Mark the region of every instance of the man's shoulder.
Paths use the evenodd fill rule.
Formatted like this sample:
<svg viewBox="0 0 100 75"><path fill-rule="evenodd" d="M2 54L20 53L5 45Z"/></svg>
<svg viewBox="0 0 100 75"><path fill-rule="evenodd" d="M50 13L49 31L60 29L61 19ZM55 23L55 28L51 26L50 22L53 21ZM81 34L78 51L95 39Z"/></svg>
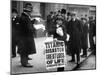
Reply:
<svg viewBox="0 0 100 75"><path fill-rule="evenodd" d="M25 14L23 13L21 13L21 17L25 17Z"/></svg>
<svg viewBox="0 0 100 75"><path fill-rule="evenodd" d="M23 12L20 17L20 20L27 20L28 18Z"/></svg>

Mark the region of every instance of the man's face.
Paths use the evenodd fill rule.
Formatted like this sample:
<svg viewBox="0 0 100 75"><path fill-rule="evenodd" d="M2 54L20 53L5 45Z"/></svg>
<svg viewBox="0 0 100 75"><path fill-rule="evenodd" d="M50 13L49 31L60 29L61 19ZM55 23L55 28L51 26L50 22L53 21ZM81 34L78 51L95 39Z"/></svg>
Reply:
<svg viewBox="0 0 100 75"><path fill-rule="evenodd" d="M72 15L72 19L76 19L76 15Z"/></svg>
<svg viewBox="0 0 100 75"><path fill-rule="evenodd" d="M71 20L71 16L67 16L67 19L70 20Z"/></svg>
<svg viewBox="0 0 100 75"><path fill-rule="evenodd" d="M26 10L27 8L29 12L32 12L33 11L33 7L31 5L27 5Z"/></svg>
<svg viewBox="0 0 100 75"><path fill-rule="evenodd" d="M60 11L59 13L58 11L58 15L61 15Z"/></svg>

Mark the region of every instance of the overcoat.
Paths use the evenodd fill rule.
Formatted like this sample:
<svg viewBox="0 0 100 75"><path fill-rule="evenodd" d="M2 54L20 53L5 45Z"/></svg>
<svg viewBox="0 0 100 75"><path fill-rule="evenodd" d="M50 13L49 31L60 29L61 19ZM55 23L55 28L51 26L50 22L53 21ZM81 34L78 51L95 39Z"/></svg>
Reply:
<svg viewBox="0 0 100 75"><path fill-rule="evenodd" d="M30 17L25 13L22 13L20 19L20 30L18 31L20 31L19 35L20 41L19 46L18 53L22 55L23 53L23 55L27 55L36 53L36 49L35 46L36 48L34 38L35 33L35 29L33 25L32 24Z"/></svg>
<svg viewBox="0 0 100 75"><path fill-rule="evenodd" d="M12 18L12 39L16 40L16 42L17 42L19 30L19 23L20 17L18 15L16 18Z"/></svg>
<svg viewBox="0 0 100 75"><path fill-rule="evenodd" d="M87 37L88 33L88 26L86 22L83 26L82 24L82 31L83 29L81 39L81 44L83 49L87 49L88 47L88 35Z"/></svg>
<svg viewBox="0 0 100 75"><path fill-rule="evenodd" d="M54 27L52 26L54 26L54 22L55 18L53 17L50 16L52 15L48 15L47 18L46 25L47 31L51 36L52 34L52 32Z"/></svg>
<svg viewBox="0 0 100 75"><path fill-rule="evenodd" d="M70 36L69 43L70 47L70 51L72 54L78 52L79 52L79 50L81 47L81 36L82 30L82 26L80 21L76 19L75 21L71 20L67 23L67 25L68 23L67 28L68 26L67 31Z"/></svg>

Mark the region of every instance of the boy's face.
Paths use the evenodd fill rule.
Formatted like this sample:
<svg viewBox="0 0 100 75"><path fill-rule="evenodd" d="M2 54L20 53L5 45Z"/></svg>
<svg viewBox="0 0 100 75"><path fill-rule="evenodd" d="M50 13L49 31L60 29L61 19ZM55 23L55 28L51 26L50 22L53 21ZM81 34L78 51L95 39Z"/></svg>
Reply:
<svg viewBox="0 0 100 75"><path fill-rule="evenodd" d="M57 22L56 20L57 24L62 25L63 21L62 23L62 20L57 20Z"/></svg>
<svg viewBox="0 0 100 75"><path fill-rule="evenodd" d="M65 14L60 14L63 16L65 16Z"/></svg>

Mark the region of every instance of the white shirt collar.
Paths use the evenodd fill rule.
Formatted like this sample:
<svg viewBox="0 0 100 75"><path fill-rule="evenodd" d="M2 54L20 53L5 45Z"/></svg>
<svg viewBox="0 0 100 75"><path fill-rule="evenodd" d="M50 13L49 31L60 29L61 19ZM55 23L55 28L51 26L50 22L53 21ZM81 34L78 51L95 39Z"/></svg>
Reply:
<svg viewBox="0 0 100 75"><path fill-rule="evenodd" d="M25 12L22 13L26 14L31 20L31 17L29 16L30 15Z"/></svg>

